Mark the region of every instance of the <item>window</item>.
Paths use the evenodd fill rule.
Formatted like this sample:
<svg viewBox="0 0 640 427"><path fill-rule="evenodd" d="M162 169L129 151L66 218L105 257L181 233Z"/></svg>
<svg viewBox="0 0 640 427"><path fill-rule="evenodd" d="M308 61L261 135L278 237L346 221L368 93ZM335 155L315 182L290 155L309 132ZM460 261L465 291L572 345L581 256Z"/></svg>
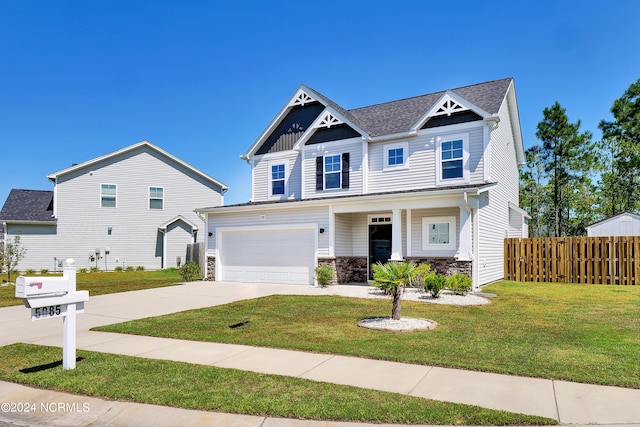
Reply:
<svg viewBox="0 0 640 427"><path fill-rule="evenodd" d="M438 136L437 150L436 157L438 161L436 165L437 170L436 181L437 184L446 184L464 182L469 182L470 176L469 170L467 166L469 154L468 149L468 140L469 136L466 134L448 135L442 138Z"/></svg>
<svg viewBox="0 0 640 427"><path fill-rule="evenodd" d="M334 189L341 188L341 155L334 155L332 156L325 156L324 161L324 175L325 189Z"/></svg>
<svg viewBox="0 0 640 427"><path fill-rule="evenodd" d="M433 251L442 250L456 250L456 218L452 216L450 217L427 217L423 218L423 250L429 250Z"/></svg>
<svg viewBox="0 0 640 427"><path fill-rule="evenodd" d="M329 189L349 189L349 171L350 153L347 152L335 155L320 156L316 157L316 190L321 191Z"/></svg>
<svg viewBox="0 0 640 427"><path fill-rule="evenodd" d="M441 150L442 170L442 179L463 178L463 141L459 139L457 140L442 142Z"/></svg>
<svg viewBox="0 0 640 427"><path fill-rule="evenodd" d="M149 209L163 209L163 187L149 187Z"/></svg>
<svg viewBox="0 0 640 427"><path fill-rule="evenodd" d="M117 187L113 184L101 184L101 207L116 207L116 191Z"/></svg>
<svg viewBox="0 0 640 427"><path fill-rule="evenodd" d="M401 168L405 166L408 154L408 143L397 143L395 144L388 144L384 146L384 154L385 158L384 163L384 170L390 170L397 169Z"/></svg>
<svg viewBox="0 0 640 427"><path fill-rule="evenodd" d="M271 165L271 195L285 195L285 164L279 164L277 165Z"/></svg>

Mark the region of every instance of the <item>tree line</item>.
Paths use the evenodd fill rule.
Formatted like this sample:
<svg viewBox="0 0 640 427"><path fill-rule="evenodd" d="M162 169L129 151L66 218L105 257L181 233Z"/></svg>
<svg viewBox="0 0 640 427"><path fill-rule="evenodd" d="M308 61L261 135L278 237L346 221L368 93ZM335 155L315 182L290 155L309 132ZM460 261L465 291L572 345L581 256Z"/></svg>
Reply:
<svg viewBox="0 0 640 427"><path fill-rule="evenodd" d="M580 130L581 120L571 123L565 109L557 102L543 110L543 119L537 125L536 144L526 150L526 164L520 169L520 206L529 213L529 237L552 237L585 235L587 226L603 219L625 212L639 212L640 205L640 78L635 83L631 84L621 97L615 100L610 110L613 115L613 121L601 120L598 127L602 132L602 138L595 141L591 132Z"/></svg>

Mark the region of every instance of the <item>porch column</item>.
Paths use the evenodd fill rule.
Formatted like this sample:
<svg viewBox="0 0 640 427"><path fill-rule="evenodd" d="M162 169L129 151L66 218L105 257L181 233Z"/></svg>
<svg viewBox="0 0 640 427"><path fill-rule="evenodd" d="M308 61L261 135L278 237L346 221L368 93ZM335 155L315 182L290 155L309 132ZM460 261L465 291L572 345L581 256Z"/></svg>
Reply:
<svg viewBox="0 0 640 427"><path fill-rule="evenodd" d="M333 205L329 205L329 221L328 225L329 239L329 244L328 253L329 257L335 257L335 240L336 236L335 229L335 214L333 210Z"/></svg>
<svg viewBox="0 0 640 427"><path fill-rule="evenodd" d="M459 245L458 250L455 256L458 260L465 261L471 261L472 230L470 213L467 206L460 206L460 212Z"/></svg>
<svg viewBox="0 0 640 427"><path fill-rule="evenodd" d="M402 234L401 229L402 225L401 216L401 209L392 209L392 233L391 256L391 260L396 261L403 261L402 246Z"/></svg>

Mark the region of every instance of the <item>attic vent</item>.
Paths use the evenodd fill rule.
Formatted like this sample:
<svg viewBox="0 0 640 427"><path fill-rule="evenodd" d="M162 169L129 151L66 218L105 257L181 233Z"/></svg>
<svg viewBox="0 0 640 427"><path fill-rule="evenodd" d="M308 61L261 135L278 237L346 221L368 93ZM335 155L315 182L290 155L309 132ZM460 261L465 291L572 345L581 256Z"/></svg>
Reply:
<svg viewBox="0 0 640 427"><path fill-rule="evenodd" d="M302 91L300 91L290 105L293 106L303 106L308 103L313 102L316 100L314 99L306 93Z"/></svg>
<svg viewBox="0 0 640 427"><path fill-rule="evenodd" d="M322 120L318 123L316 127L319 128L330 128L331 126L335 126L344 123L330 113L326 113L322 118Z"/></svg>
<svg viewBox="0 0 640 427"><path fill-rule="evenodd" d="M440 115L445 115L449 116L453 113L469 110L467 108L450 98L451 97L446 96L440 106L438 107L433 115L435 116Z"/></svg>

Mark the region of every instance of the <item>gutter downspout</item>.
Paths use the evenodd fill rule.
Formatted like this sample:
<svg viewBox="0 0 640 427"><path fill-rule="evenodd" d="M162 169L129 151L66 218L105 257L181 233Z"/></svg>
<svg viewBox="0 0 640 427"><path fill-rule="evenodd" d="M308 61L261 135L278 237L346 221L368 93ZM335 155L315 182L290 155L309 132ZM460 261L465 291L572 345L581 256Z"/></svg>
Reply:
<svg viewBox="0 0 640 427"><path fill-rule="evenodd" d="M474 212L473 208L469 205L468 192L463 193L464 206L468 214L468 220L472 222L470 223L471 233L471 247L468 255L472 263L472 289L474 292L479 290L479 269L477 264L478 256L478 231L476 226L477 224L477 210Z"/></svg>
<svg viewBox="0 0 640 427"><path fill-rule="evenodd" d="M209 239L209 233L207 221L208 213L207 217L203 217L198 210L194 210L194 213L203 221L204 227L204 234L203 238L204 246L204 255L205 259L204 266L204 280L207 280L208 274L208 259L207 254L209 246L208 237Z"/></svg>

